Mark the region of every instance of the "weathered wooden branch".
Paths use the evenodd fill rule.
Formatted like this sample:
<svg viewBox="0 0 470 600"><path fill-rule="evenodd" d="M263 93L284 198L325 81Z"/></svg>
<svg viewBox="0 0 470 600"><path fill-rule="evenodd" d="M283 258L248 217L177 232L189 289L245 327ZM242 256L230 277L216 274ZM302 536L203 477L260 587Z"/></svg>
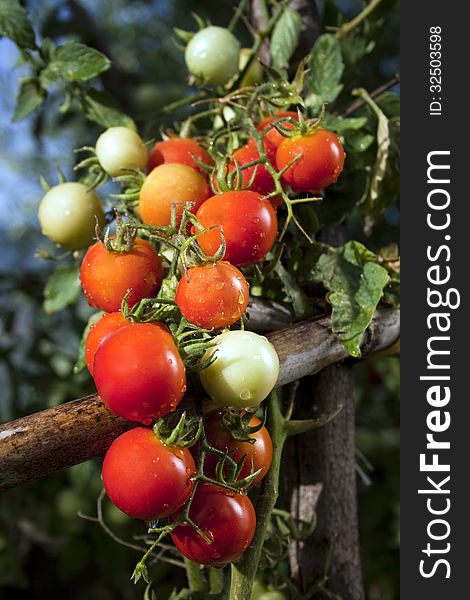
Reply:
<svg viewBox="0 0 470 600"><path fill-rule="evenodd" d="M301 520L309 521L317 515L317 524L313 535L303 541L294 541L290 548L290 563L292 576L301 591L312 598L323 598L322 586L345 600L364 600L358 534L357 503L355 460L355 400L353 374L349 365L341 363L328 366L314 377L305 378L300 385L294 416L298 419L310 419L333 414L341 407L340 412L329 423L305 434L291 437L287 446L287 461L290 467L285 474L285 484L292 514Z"/></svg>
<svg viewBox="0 0 470 600"><path fill-rule="evenodd" d="M63 404L0 426L0 490L11 488L56 471L102 455L116 436L137 425L112 415L96 395ZM267 335L280 356L281 370L277 385L281 386L318 371L347 357L345 348L331 331L330 318L324 317L304 321ZM389 347L399 336L399 311L392 309L378 310L369 329L365 334L362 347L364 355Z"/></svg>

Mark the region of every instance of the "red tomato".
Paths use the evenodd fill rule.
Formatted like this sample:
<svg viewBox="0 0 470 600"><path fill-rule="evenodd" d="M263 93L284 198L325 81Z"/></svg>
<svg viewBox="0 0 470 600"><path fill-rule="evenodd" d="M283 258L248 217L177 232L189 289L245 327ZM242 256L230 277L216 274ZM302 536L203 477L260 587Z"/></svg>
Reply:
<svg viewBox="0 0 470 600"><path fill-rule="evenodd" d="M102 469L103 484L110 499L118 508L131 517L146 520L165 518L175 512L184 504L191 494L194 484L192 479L196 473L196 468L189 450L179 447L171 447L164 444L156 437L152 429L137 427L119 436L111 445L105 456Z"/></svg>
<svg viewBox="0 0 470 600"><path fill-rule="evenodd" d="M275 184L271 175L263 163L261 163L242 170L242 186L247 189L254 191L264 196L266 196L275 190ZM227 171L231 173L236 170L235 160L240 167L253 162L259 159L259 154L258 149L254 140L250 140L250 142L235 151ZM282 204L282 200L277 196L269 198L272 205L276 208ZM213 175L213 186L217 189L216 175ZM237 177L234 182L237 184ZM253 177L251 185L249 184Z"/></svg>
<svg viewBox="0 0 470 600"><path fill-rule="evenodd" d="M242 494L232 492L218 486L204 483L198 486L189 512L190 517L213 542L208 544L190 525L185 524L179 525L171 534L175 546L185 557L200 564L215 566L223 566L239 557L248 547L254 536L256 525L256 516L254 508L248 497Z"/></svg>
<svg viewBox="0 0 470 600"><path fill-rule="evenodd" d="M213 328L220 329L229 326L239 320L246 310L249 298L249 286L244 276L236 267L224 261L213 264L208 264L191 268L182 277L178 285L175 298L176 303L184 316L189 322L201 327L209 329Z"/></svg>
<svg viewBox="0 0 470 600"><path fill-rule="evenodd" d="M271 249L276 239L278 223L275 211L270 202L257 193L250 191L230 191L213 196L205 201L199 209L196 216L205 229L215 225L222 225L225 237L226 247L225 259L236 266L252 264L261 261ZM215 255L221 243L221 231L217 228L200 236L198 242L204 253L209 256Z"/></svg>
<svg viewBox="0 0 470 600"><path fill-rule="evenodd" d="M296 156L302 156L282 176L285 182L289 184L294 191L317 192L335 182L343 170L345 155L341 141L335 133L323 128L319 127L309 134L304 136L295 136L291 138L286 138L279 146L276 153L276 163L278 170L284 169Z"/></svg>
<svg viewBox="0 0 470 600"><path fill-rule="evenodd" d="M122 300L128 290L132 290L128 298L129 307L146 297L153 297L159 289L163 278L163 269L161 260L153 247L148 241L136 237L130 252L118 252L108 251L102 242L97 242L89 248L82 262L80 273L80 278L83 291L90 305L107 312L115 312L120 309Z"/></svg>
<svg viewBox="0 0 470 600"><path fill-rule="evenodd" d="M209 166L213 164L213 160L209 154L199 143L194 140L187 138L172 137L172 138L162 141L156 143L151 150L147 168L147 172L151 172L156 167L162 164L175 163L184 164L194 168L203 174L206 172L195 162L193 155L203 163Z"/></svg>
<svg viewBox="0 0 470 600"><path fill-rule="evenodd" d="M167 327L160 323L130 323L111 334L103 341L95 355L94 366L94 378L99 395L111 411L123 418L147 424L175 410L181 400L186 389L185 367Z"/></svg>
<svg viewBox="0 0 470 600"><path fill-rule="evenodd" d="M268 160L274 165L276 164L275 158L277 149L280 143L286 139L275 127L272 127L266 134L263 139L263 142ZM283 117L290 117L298 121L298 113L291 111L278 112L275 116L266 117L255 127L259 132L263 132L275 121ZM287 120L282 122L282 127L288 129L292 129L295 127Z"/></svg>
<svg viewBox="0 0 470 600"><path fill-rule="evenodd" d="M176 205L177 225L180 223L184 205L188 203L195 203L192 212L196 212L201 203L210 195L210 187L203 176L193 168L184 164L171 163L158 165L146 178L140 192L138 211L144 223L155 226L167 226L171 224L171 213L172 205Z"/></svg>
<svg viewBox="0 0 470 600"><path fill-rule="evenodd" d="M222 413L214 413L207 417L204 424L208 443L215 448L227 453L233 460L237 462L246 457L238 479L242 479L252 474L252 462L253 464L253 472L262 469L261 473L253 481L252 485L259 483L267 473L271 465L272 459L272 440L265 426L249 436L256 442L252 443L236 441L222 422ZM219 459L213 454L208 453L205 458L204 470L211 477L215 477L215 469ZM259 425L261 421L254 415L248 424L252 427Z"/></svg>
<svg viewBox="0 0 470 600"><path fill-rule="evenodd" d="M93 375L93 365L95 355L99 347L106 337L121 327L129 324L120 311L103 315L99 321L91 325L85 343L85 359L87 367L91 375Z"/></svg>

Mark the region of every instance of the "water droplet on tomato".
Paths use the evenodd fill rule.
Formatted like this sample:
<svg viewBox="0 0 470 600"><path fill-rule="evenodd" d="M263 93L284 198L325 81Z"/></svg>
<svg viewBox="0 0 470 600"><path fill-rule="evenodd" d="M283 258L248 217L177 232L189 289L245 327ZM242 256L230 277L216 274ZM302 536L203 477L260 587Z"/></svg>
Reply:
<svg viewBox="0 0 470 600"><path fill-rule="evenodd" d="M242 390L239 395L239 397L243 400L248 400L252 398L252 394L249 389L248 391L246 388L246 390Z"/></svg>
<svg viewBox="0 0 470 600"><path fill-rule="evenodd" d="M224 282L218 282L217 284L216 282L215 289L220 290L222 290L223 289L225 285Z"/></svg>

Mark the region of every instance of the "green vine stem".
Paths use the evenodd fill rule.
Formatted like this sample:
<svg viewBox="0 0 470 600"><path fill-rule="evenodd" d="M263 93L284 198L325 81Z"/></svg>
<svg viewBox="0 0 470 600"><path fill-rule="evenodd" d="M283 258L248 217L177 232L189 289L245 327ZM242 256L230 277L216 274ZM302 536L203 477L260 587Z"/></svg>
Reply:
<svg viewBox="0 0 470 600"><path fill-rule="evenodd" d="M383 0L372 0L355 18L348 22L342 25L336 33L336 37L340 38L348 34L367 18L377 7Z"/></svg>
<svg viewBox="0 0 470 600"><path fill-rule="evenodd" d="M208 591L208 585L205 577L200 565L186 558L184 559L189 589L194 592L204 592Z"/></svg>
<svg viewBox="0 0 470 600"><path fill-rule="evenodd" d="M268 427L271 434L273 445L273 456L271 468L263 481L261 492L256 505L257 521L257 526L253 542L237 563L232 564L231 577L230 600L250 600L253 585L261 555L263 545L273 509L278 497L279 479L282 451L287 436L285 424L285 418L281 412L280 401L276 392L272 392L267 401Z"/></svg>

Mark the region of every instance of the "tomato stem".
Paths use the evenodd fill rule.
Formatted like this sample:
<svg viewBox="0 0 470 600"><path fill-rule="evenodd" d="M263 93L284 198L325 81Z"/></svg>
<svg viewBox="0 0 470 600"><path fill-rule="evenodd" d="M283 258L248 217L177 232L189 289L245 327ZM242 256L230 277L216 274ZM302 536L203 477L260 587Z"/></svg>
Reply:
<svg viewBox="0 0 470 600"><path fill-rule="evenodd" d="M256 575L267 530L270 522L272 510L274 509L278 495L280 466L283 448L286 438L285 417L281 414L280 401L276 392L272 392L267 400L268 426L272 438L273 448L273 455L271 467L263 480L260 494L256 506L257 526L253 542L237 563L233 563L231 573L230 600L250 600L253 583Z"/></svg>

